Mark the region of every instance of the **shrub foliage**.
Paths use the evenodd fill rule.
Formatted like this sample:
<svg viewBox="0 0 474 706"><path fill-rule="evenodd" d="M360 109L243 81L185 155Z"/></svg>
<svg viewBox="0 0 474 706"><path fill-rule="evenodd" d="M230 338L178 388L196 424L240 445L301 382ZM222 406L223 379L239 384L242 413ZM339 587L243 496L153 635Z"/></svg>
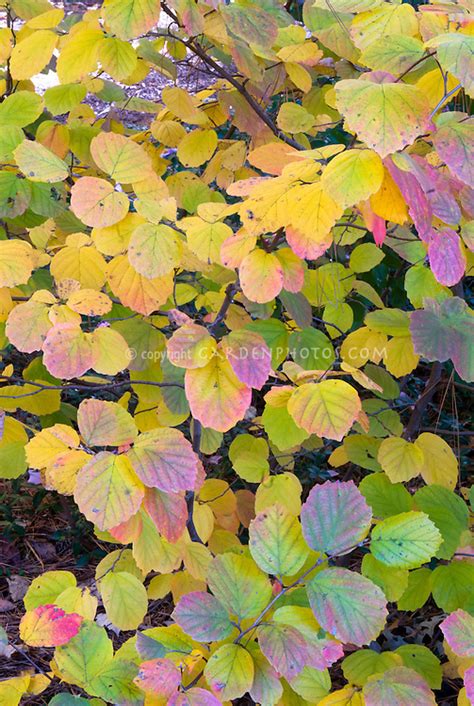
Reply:
<svg viewBox="0 0 474 706"><path fill-rule="evenodd" d="M473 91L472 22L467 1L419 6L383 0L262 0L235 0L109 0L78 15L43 0L1 0L0 97L0 301L3 355L2 387L1 475L9 480L36 469L45 488L72 498L108 552L97 565L94 584L83 586L69 570L48 571L33 580L25 596L19 632L25 654L49 648L50 674L23 672L0 683L0 702L12 706L60 682L51 704L207 706L245 702L273 706L426 706L443 702L442 677L448 678L461 706L474 702L474 568L469 557L469 496L460 472L454 427L438 426L432 404L441 383L463 387L474 378L472 315L462 283L472 268L473 222L472 127L468 112ZM433 617L429 645L416 635L417 613L429 600ZM172 615L160 625L146 617L151 603L172 595ZM404 641L391 636L397 622L411 627ZM139 89L151 80L162 87L145 98Z"/></svg>

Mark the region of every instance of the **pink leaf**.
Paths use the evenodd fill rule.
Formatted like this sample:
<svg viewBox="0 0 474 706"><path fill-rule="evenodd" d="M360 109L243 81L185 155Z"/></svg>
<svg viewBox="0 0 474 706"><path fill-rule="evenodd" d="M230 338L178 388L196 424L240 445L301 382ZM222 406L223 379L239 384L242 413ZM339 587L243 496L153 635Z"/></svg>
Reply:
<svg viewBox="0 0 474 706"><path fill-rule="evenodd" d="M240 381L256 389L260 389L268 378L271 368L271 354L269 349L262 336L257 333L252 332L241 329L230 333L222 342L223 349L228 360L234 372Z"/></svg>
<svg viewBox="0 0 474 706"><path fill-rule="evenodd" d="M440 627L449 645L455 654L461 657L474 657L474 617L462 609L458 609L446 618L440 625Z"/></svg>
<svg viewBox="0 0 474 706"><path fill-rule="evenodd" d="M290 626L273 624L258 627L258 639L260 648L275 669L288 680L294 678L304 667L308 663L309 657L309 651L307 642L301 633L296 629Z"/></svg>
<svg viewBox="0 0 474 706"><path fill-rule="evenodd" d="M183 496L172 493L166 493L156 488L146 488L145 492L144 505L145 509L154 523L157 529L169 542L174 543L180 538L186 528L187 512L186 502Z"/></svg>
<svg viewBox="0 0 474 706"><path fill-rule="evenodd" d="M433 234L429 245L428 252L431 269L437 280L442 284L448 286L452 286L461 280L464 274L466 266L466 261L459 236L453 231L448 228L440 232L432 231Z"/></svg>
<svg viewBox="0 0 474 706"><path fill-rule="evenodd" d="M179 430L172 428L159 428L141 434L127 455L137 475L147 487L156 487L165 492L177 492L181 490L193 489L197 474L198 457L194 452L190 443Z"/></svg>
<svg viewBox="0 0 474 706"><path fill-rule="evenodd" d="M177 690L181 682L181 673L178 667L172 663L169 659L159 658L143 662L140 666L138 674L134 680L134 683L145 692L158 696L170 698Z"/></svg>
<svg viewBox="0 0 474 706"><path fill-rule="evenodd" d="M177 693L171 696L170 700L168 702L167 706L222 706L222 702L209 692L201 688L197 688L195 687L184 693Z"/></svg>
<svg viewBox="0 0 474 706"><path fill-rule="evenodd" d="M75 613L68 613L54 605L49 604L39 606L33 610L26 613L23 617L20 623L20 636L23 641L29 645L35 647L53 647L65 644L78 633L81 624L83 620L82 616Z"/></svg>
<svg viewBox="0 0 474 706"><path fill-rule="evenodd" d="M365 538L370 527L372 517L372 513L363 496L353 482L327 481L323 484L314 486L302 508L301 519L304 536L310 547L316 551L327 553L337 553L350 548Z"/></svg>
<svg viewBox="0 0 474 706"><path fill-rule="evenodd" d="M441 219L444 223L451 224L458 224L461 217L461 210L455 198L455 194L462 186L457 180L438 170L426 162L424 158L414 155L412 160L416 168L416 175L431 205L433 211L433 215Z"/></svg>
<svg viewBox="0 0 474 706"><path fill-rule="evenodd" d="M431 232L432 210L431 206L418 180L411 172L403 171L396 166L391 159L386 159L385 163L392 177L399 188L409 208L409 214L412 219L420 238L428 242Z"/></svg>
<svg viewBox="0 0 474 706"><path fill-rule="evenodd" d="M182 597L179 601L173 613L173 618L192 639L207 642L221 640L230 635L232 627L227 611L215 597L205 592L191 592Z"/></svg>
<svg viewBox="0 0 474 706"><path fill-rule="evenodd" d="M365 225L370 232L374 235L374 240L377 246L381 247L385 241L386 235L386 223L384 219L373 212L368 201L361 203L358 206L364 220Z"/></svg>
<svg viewBox="0 0 474 706"><path fill-rule="evenodd" d="M464 682L466 690L466 694L471 704L474 704L474 665L466 670L464 674Z"/></svg>

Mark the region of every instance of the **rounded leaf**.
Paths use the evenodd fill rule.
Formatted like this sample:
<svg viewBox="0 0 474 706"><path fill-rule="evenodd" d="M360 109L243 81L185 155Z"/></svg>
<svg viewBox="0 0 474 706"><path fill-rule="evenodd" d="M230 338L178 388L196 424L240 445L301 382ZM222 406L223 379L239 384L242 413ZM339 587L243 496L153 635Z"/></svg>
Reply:
<svg viewBox="0 0 474 706"><path fill-rule="evenodd" d="M126 456L118 456L108 452L100 452L91 459L82 469L78 475L74 496L77 503L82 513L102 530L110 529L124 522L138 511L144 496L144 490L142 484L135 474L129 461Z"/></svg>
<svg viewBox="0 0 474 706"><path fill-rule="evenodd" d="M307 592L310 604L315 616L321 627L343 642L361 645L367 644L376 638L384 626L387 614L386 601L383 591L371 581L357 573L341 568L330 568L317 573L307 586Z"/></svg>
<svg viewBox="0 0 474 706"><path fill-rule="evenodd" d="M442 537L436 526L425 513L412 511L395 515L384 520L377 525L372 532L371 541L371 552L381 563L398 568L416 568L429 561L436 553L442 542Z"/></svg>
<svg viewBox="0 0 474 706"><path fill-rule="evenodd" d="M324 380L319 383L306 383L296 389L292 394L288 404L288 411L298 426L312 434L340 441L348 432L357 418L361 409L361 402L355 389L346 382L338 380Z"/></svg>
<svg viewBox="0 0 474 706"><path fill-rule="evenodd" d="M313 487L301 511L301 519L304 537L313 550L330 554L336 554L349 549L364 539L369 531L372 517L372 513L363 496L352 481L345 482L335 481L327 481L323 484Z"/></svg>
<svg viewBox="0 0 474 706"><path fill-rule="evenodd" d="M273 506L259 513L250 524L249 531L249 545L250 551L257 565L265 572L279 577L294 575L299 571L305 562L309 553L308 548L303 538L299 521L284 508L280 505Z"/></svg>
<svg viewBox="0 0 474 706"><path fill-rule="evenodd" d="M366 706L409 706L436 706L436 701L433 693L423 678L415 671L406 667L395 667L381 674L375 675L369 679L363 690L364 697Z"/></svg>
<svg viewBox="0 0 474 706"><path fill-rule="evenodd" d="M215 651L209 659L204 669L204 675L212 691L223 700L229 700L241 697L251 688L254 676L254 664L251 655L245 648L236 644L225 644Z"/></svg>

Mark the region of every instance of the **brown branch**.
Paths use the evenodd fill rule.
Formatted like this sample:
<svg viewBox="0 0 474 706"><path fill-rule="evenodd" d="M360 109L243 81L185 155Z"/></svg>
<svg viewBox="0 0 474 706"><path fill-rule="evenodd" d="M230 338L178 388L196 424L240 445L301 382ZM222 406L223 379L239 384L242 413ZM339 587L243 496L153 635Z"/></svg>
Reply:
<svg viewBox="0 0 474 706"><path fill-rule="evenodd" d="M195 492L191 490L186 493L186 500L188 516L186 525L191 539L191 541L204 544L198 533L195 525L193 516L194 512ZM193 419L192 448L199 457L202 432L202 427L201 422L194 418Z"/></svg>
<svg viewBox="0 0 474 706"><path fill-rule="evenodd" d="M208 329L211 334L214 334L215 330L224 320L230 306L233 302L233 299L238 289L238 283L234 282L227 285L225 293L225 297L223 302L214 320L210 325Z"/></svg>
<svg viewBox="0 0 474 706"><path fill-rule="evenodd" d="M410 418L403 434L403 437L407 439L411 439L420 426L425 410L431 401L438 385L441 380L442 368L442 364L437 361L432 366L430 375L426 383L424 391L418 399L415 405Z"/></svg>
<svg viewBox="0 0 474 706"><path fill-rule="evenodd" d="M244 85L237 80L227 69L212 58L195 40L191 39L186 40L182 38L170 33L173 38L182 43L208 66L214 70L221 77L228 81L240 94L263 122L267 125L274 135L287 144L299 150L303 150L306 148L295 140L281 132L262 106L257 101L247 90ZM179 26L178 18L174 14L163 2L162 4L162 10Z"/></svg>
<svg viewBox="0 0 474 706"><path fill-rule="evenodd" d="M432 51L419 59L416 61L411 65L401 74L400 74L396 80L396 82L398 82L414 69L416 67L423 62L430 58L436 54L436 51Z"/></svg>
<svg viewBox="0 0 474 706"><path fill-rule="evenodd" d="M118 381L101 384L78 384L74 383L62 385L49 385L16 377L0 376L0 382L13 383L19 385L30 385L38 389L34 391L18 395L0 395L0 398L13 399L19 399L32 396L40 393L45 390L62 391L72 389L74 390L95 392L105 390L111 390L125 386L140 385L144 385L160 387L178 387L183 388L182 383L172 382L160 382L140 380L130 380Z"/></svg>

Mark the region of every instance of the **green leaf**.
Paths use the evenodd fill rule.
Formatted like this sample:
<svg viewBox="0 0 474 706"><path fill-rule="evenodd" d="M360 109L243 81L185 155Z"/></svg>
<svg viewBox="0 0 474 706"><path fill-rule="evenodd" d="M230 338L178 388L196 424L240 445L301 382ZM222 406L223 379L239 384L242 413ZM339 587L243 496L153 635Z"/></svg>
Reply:
<svg viewBox="0 0 474 706"><path fill-rule="evenodd" d="M217 649L208 660L204 669L204 675L211 689L220 699L229 700L243 696L252 686L254 674L254 665L253 660L249 652L241 646L236 644L226 644Z"/></svg>
<svg viewBox="0 0 474 706"><path fill-rule="evenodd" d="M435 555L441 544L442 540L440 532L426 514L412 511L396 515L384 520L375 527L371 536L371 552L381 563L398 568L416 568L428 561Z"/></svg>
<svg viewBox="0 0 474 706"><path fill-rule="evenodd" d="M408 583L409 573L407 569L397 569L387 566L379 561L371 554L366 554L363 558L361 568L361 573L372 581L382 589L386 595L387 601L392 602L398 600L402 595L407 587Z"/></svg>
<svg viewBox="0 0 474 706"><path fill-rule="evenodd" d="M239 434L232 442L229 448L228 454L236 473L245 480L252 483L257 483L262 481L268 473L269 469L268 457L269 451L266 441L262 438L256 438L249 434Z"/></svg>
<svg viewBox="0 0 474 706"><path fill-rule="evenodd" d="M397 658L393 652L384 652L380 653L371 649L364 649L354 652L344 659L342 663L342 669L345 677L349 683L359 686L363 686L372 675L384 672L396 666L400 665L401 660Z"/></svg>
<svg viewBox="0 0 474 706"><path fill-rule="evenodd" d="M450 613L458 609L473 610L473 604L472 587L474 584L474 565L468 561L456 560L447 565L440 565L433 571L432 578L432 593L435 601L439 608L448 613Z"/></svg>
<svg viewBox="0 0 474 706"><path fill-rule="evenodd" d="M90 686L91 680L95 677L113 660L113 646L107 635L106 630L92 622L84 621L77 635L66 644L55 649L54 658L63 680L86 689Z"/></svg>
<svg viewBox="0 0 474 706"><path fill-rule="evenodd" d="M440 661L428 648L423 645L413 644L402 645L402 646L395 650L394 654L401 656L405 666L412 669L421 675L432 689L440 689L442 678L442 671Z"/></svg>
<svg viewBox="0 0 474 706"><path fill-rule="evenodd" d="M382 473L377 473L364 477L359 486L359 489L366 499L368 503L372 508L375 517L382 519L404 512L410 511L413 507L413 499L402 483L392 483L386 475Z"/></svg>
<svg viewBox="0 0 474 706"><path fill-rule="evenodd" d="M330 692L331 686L331 680L328 671L316 669L310 666L305 666L301 672L297 676L292 679L290 683L293 690L306 701L310 703L314 702L318 703Z"/></svg>
<svg viewBox="0 0 474 706"><path fill-rule="evenodd" d="M468 529L469 515L468 508L463 499L443 486L431 485L420 489L415 493L414 498L416 507L428 515L440 532L444 540L435 556L442 559L451 559L460 542L461 534Z"/></svg>
<svg viewBox="0 0 474 706"><path fill-rule="evenodd" d="M100 591L108 617L114 625L123 630L134 630L140 625L147 611L148 605L147 593L143 583L132 574L122 571L108 573L100 582Z"/></svg>
<svg viewBox="0 0 474 706"><path fill-rule="evenodd" d="M43 99L38 95L30 91L20 90L6 97L4 101L0 104L0 125L4 125L24 127L34 122L40 116L43 109Z"/></svg>
<svg viewBox="0 0 474 706"><path fill-rule="evenodd" d="M76 578L70 571L49 571L35 578L30 585L24 597L24 605L26 610L30 611L41 605L54 604L59 595L68 588L76 586Z"/></svg>
<svg viewBox="0 0 474 706"><path fill-rule="evenodd" d="M385 255L383 251L373 243L363 243L356 247L351 254L349 264L350 267L353 271L358 273L367 272L375 268L384 259Z"/></svg>
<svg viewBox="0 0 474 706"><path fill-rule="evenodd" d="M300 522L281 505L276 504L258 514L249 526L249 546L252 556L259 567L267 573L279 577L292 576L300 570L308 557L309 550L302 535Z"/></svg>
<svg viewBox="0 0 474 706"><path fill-rule="evenodd" d="M289 343L292 354L293 360L305 370L325 370L332 365L335 359L334 349L330 341L326 335L320 331L314 328L305 328L300 331L291 334Z"/></svg>
<svg viewBox="0 0 474 706"><path fill-rule="evenodd" d="M373 331L393 336L405 336L409 334L409 329L410 319L408 313L399 309L390 309L386 308L368 313L365 318L365 324Z"/></svg>
<svg viewBox="0 0 474 706"><path fill-rule="evenodd" d="M385 597L381 589L366 578L352 571L340 568L329 568L318 573L307 585L307 593L310 604L316 618L322 627L327 631L343 642L348 642L358 645L366 644L375 639L383 628L387 613Z"/></svg>
<svg viewBox="0 0 474 706"><path fill-rule="evenodd" d="M208 585L214 595L229 612L240 620L247 618L254 618L260 613L270 600L272 593L271 585L267 577L256 565L253 561L245 557L232 553L228 553L217 557L211 562L208 572Z"/></svg>
<svg viewBox="0 0 474 706"><path fill-rule="evenodd" d="M432 582L432 571L427 568L421 568L410 572L408 578L408 585L398 601L398 607L400 610L413 611L422 607L426 602L431 594Z"/></svg>

